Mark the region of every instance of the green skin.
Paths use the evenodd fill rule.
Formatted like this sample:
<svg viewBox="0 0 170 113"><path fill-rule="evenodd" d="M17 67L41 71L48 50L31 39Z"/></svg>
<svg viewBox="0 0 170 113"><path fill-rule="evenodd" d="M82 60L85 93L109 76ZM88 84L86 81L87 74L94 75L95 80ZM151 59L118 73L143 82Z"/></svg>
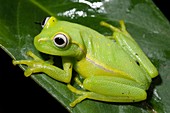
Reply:
<svg viewBox="0 0 170 113"><path fill-rule="evenodd" d="M64 21L59 21L54 17L50 17L45 24L43 29L41 33L35 37L34 42L35 47L41 52L52 55L61 56L62 58L63 70L53 65L51 61L45 61L39 58L31 52L29 50L28 55L34 59L32 60L17 60L13 61L13 64L23 64L29 66L25 72L25 76L29 76L33 73L42 72L59 81L67 83L68 89L73 92L80 96L69 105L73 107L78 103L87 98L101 101L112 102L136 102L140 101L145 100L147 96L146 91L149 87L151 82L151 78L158 76L158 71L146 56L135 41L126 30L125 26L123 21L120 21L121 28L119 29L111 25L101 21L101 25L110 28L114 32L112 36L105 36L87 27L77 24ZM70 84L72 76L72 68L80 75L84 78L83 84L76 76L75 82L76 82L85 90L79 90L75 88ZM53 38L59 34L64 35L67 41L62 47L57 45Z"/></svg>

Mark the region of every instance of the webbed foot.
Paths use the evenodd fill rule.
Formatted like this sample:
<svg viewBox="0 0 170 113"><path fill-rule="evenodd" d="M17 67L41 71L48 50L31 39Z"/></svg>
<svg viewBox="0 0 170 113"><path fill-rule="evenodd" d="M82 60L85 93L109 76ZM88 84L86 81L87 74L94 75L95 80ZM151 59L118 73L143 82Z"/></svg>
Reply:
<svg viewBox="0 0 170 113"><path fill-rule="evenodd" d="M33 58L33 60L14 60L11 62L15 65L20 64L26 65L29 67L25 70L24 74L27 78L29 76L33 73L40 72L42 72L43 66L43 64L46 64L44 63L49 64L53 64L52 57L50 60L46 61L45 61L41 59L33 53L30 51L29 52L28 50L27 55Z"/></svg>

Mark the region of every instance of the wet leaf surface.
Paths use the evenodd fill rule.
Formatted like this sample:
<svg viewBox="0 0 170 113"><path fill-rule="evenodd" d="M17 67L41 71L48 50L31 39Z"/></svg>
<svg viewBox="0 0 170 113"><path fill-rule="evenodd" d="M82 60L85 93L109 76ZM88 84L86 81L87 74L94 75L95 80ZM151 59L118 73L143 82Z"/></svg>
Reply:
<svg viewBox="0 0 170 113"><path fill-rule="evenodd" d="M52 79L44 74L36 75L32 75L31 78L33 79L71 112L76 113L117 113L129 113L133 112L144 113L152 112L154 110L160 113L170 112L170 103L169 99L170 95L169 91L170 89L170 69L170 47L169 49L170 41L170 26L168 21L157 8L150 0L93 0L89 1L83 0L47 0L49 1L41 0L15 0L12 2L9 0L4 1L0 0L1 4L0 5L0 45L3 50L7 53L14 59L28 59L30 58L24 54L29 50L43 58L46 56L37 51L33 44L34 35L35 37L41 30L41 26L35 23L41 22L46 16L55 16L59 19L66 20L72 22L78 23L89 27L96 30L101 33L105 35L110 35L111 31L100 26L99 22L104 20L118 27L118 20L124 20L126 24L128 30L134 38L139 44L143 50L157 68L159 71L159 76L154 79L150 89L148 92L148 99L144 102L128 104L111 103L101 102L90 100L86 100L77 105L75 108L70 108L69 103L73 101L77 97L67 89L66 84L57 81ZM26 67L21 66L22 70Z"/></svg>

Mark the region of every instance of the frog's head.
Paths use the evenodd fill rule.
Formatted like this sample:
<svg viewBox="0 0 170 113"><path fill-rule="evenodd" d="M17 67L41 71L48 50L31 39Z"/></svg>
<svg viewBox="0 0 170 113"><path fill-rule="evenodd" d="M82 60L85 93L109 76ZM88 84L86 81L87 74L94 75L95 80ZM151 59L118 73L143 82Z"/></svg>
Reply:
<svg viewBox="0 0 170 113"><path fill-rule="evenodd" d="M77 24L71 23L64 21L60 21L58 20L54 17L48 17L43 21L42 25L43 29L40 34L35 37L34 42L35 47L40 51L44 53L53 55L62 56L74 57L78 59L80 59L85 55L86 51L78 28L77 30Z"/></svg>

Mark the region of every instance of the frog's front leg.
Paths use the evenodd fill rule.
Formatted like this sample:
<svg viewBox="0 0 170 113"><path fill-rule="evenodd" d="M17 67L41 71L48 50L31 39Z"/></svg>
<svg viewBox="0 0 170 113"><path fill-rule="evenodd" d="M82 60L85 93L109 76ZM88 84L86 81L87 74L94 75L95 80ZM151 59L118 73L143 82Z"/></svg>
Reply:
<svg viewBox="0 0 170 113"><path fill-rule="evenodd" d="M28 77L29 76L33 73L37 73L41 72L45 73L51 77L59 81L66 82L64 83L69 83L71 79L72 73L72 63L65 57L62 58L63 64L63 68L64 70L61 69L53 65L52 66L53 62L52 59L51 59L47 61L45 61L41 59L35 55L30 51L26 53L34 59L32 60L13 60L13 64L15 65L19 64L23 64L28 66L29 67L25 70L24 75Z"/></svg>
<svg viewBox="0 0 170 113"><path fill-rule="evenodd" d="M70 85L68 85L68 88L73 92L79 95L80 95L77 99L70 104L71 107L73 107L78 103L87 98L95 100L110 102L136 102L141 101L146 99L146 91L143 89L144 87L135 82L131 80L119 78L118 77L102 76L94 76L92 77L86 78L83 83L84 88L89 91L87 91L79 90Z"/></svg>

